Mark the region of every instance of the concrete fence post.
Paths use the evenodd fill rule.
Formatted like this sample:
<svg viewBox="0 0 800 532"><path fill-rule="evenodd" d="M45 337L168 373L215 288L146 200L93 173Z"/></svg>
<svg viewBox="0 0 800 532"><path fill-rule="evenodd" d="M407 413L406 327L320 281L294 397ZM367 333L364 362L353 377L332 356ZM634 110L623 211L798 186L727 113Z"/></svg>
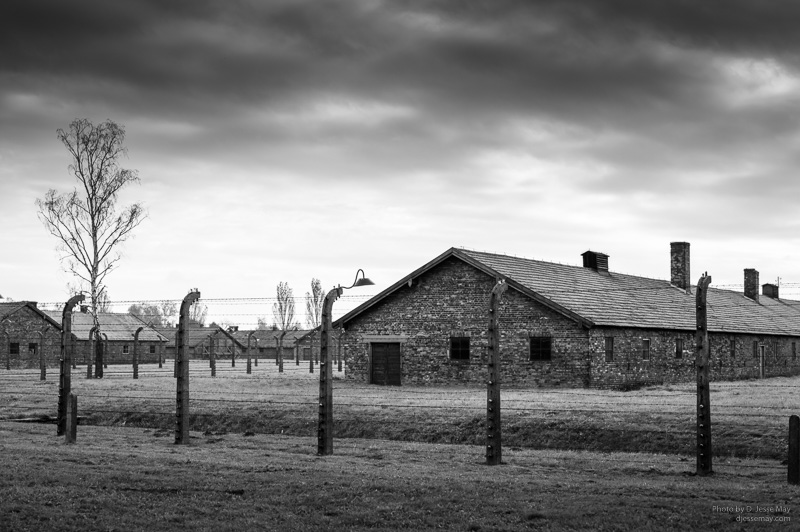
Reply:
<svg viewBox="0 0 800 532"><path fill-rule="evenodd" d="M697 375L697 458L696 474L703 476L713 473L712 462L712 448L709 367L709 349L707 323L707 293L712 277L705 274L698 280L696 299L696 321L697 327L695 339L696 355L695 360Z"/></svg>
<svg viewBox="0 0 800 532"><path fill-rule="evenodd" d="M139 342L139 335L144 327L139 327L133 335L134 337L134 343L132 360L133 368L133 379L138 379Z"/></svg>
<svg viewBox="0 0 800 532"><path fill-rule="evenodd" d="M501 396L500 389L501 371L500 343L499 314L501 298L508 286L502 278L495 285L491 292L489 310L488 345L488 359L487 406L486 461L487 465L498 465L502 463L501 413Z"/></svg>
<svg viewBox="0 0 800 532"><path fill-rule="evenodd" d="M176 340L176 408L175 444L189 444L189 364L188 341L186 328L189 317L189 307L200 298L200 292L195 289L185 296L180 307L179 323Z"/></svg>
<svg viewBox="0 0 800 532"><path fill-rule="evenodd" d="M60 365L59 394L57 416L57 435L63 435L66 428L66 412L68 395L71 391L72 349L73 345L71 341L72 319L72 310L78 303L84 301L84 296L80 294L69 299L62 312L62 329L60 351Z"/></svg>
<svg viewBox="0 0 800 532"><path fill-rule="evenodd" d="M77 413L78 409L77 402L77 396L71 392L67 397L66 410L65 444L73 444L76 442L77 428Z"/></svg>
<svg viewBox="0 0 800 532"><path fill-rule="evenodd" d="M789 422L788 455L788 484L800 484L800 418L796 415L791 415Z"/></svg>

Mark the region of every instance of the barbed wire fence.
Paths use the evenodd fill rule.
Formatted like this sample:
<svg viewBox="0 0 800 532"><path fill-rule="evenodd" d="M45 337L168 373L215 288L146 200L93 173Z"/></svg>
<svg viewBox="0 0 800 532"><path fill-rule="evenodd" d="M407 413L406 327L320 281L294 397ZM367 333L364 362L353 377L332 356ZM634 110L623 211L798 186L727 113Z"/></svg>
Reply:
<svg viewBox="0 0 800 532"><path fill-rule="evenodd" d="M651 461L640 453L668 453L689 467L695 450L696 390L690 381L625 391L594 388L570 389L502 387L504 445L509 449L526 448L610 452L608 460L645 466ZM278 372L277 353L262 345L264 351L255 356L262 361L248 373L245 364L234 364L247 354L228 339L227 349L219 352L222 361L230 355L230 364L220 364L212 377L211 359L195 356L188 365L192 391L189 407L189 428L210 437L228 432L286 434L315 437L318 426L318 375L305 364L286 364L283 372ZM341 372L334 371L334 437L339 438L362 438L371 447L385 439L476 445L476 458L482 454L486 431L486 390L481 385L388 387L369 385L348 375L346 363ZM761 459L778 474L786 469L788 418L800 410L800 377L779 377L755 380L711 381L715 466L725 471L765 466L763 462L753 465L748 459ZM144 427L159 435L171 434L175 427L175 356L167 351L157 361L145 358L140 363L134 380L134 363L111 358L102 379L87 379L80 364L70 372L73 393L81 399L80 422ZM53 419L59 402L58 380L52 377L43 380L35 368L0 368L0 419ZM209 307L209 314L227 322L223 329L238 327L238 333L256 328L260 317L267 316L274 298L201 300ZM342 314L370 296L342 296ZM113 311L124 312L132 304L146 305L153 301L112 302ZM476 371L484 371L483 360L475 361ZM635 356L634 350L620 356Z"/></svg>

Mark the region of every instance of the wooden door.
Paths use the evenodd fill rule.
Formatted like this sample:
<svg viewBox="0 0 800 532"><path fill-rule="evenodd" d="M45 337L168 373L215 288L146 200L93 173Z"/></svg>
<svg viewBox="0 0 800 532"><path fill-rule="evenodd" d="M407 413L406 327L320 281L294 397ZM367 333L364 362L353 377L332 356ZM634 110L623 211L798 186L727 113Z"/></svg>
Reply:
<svg viewBox="0 0 800 532"><path fill-rule="evenodd" d="M371 381L373 384L401 386L401 355L399 343L371 343L372 350Z"/></svg>

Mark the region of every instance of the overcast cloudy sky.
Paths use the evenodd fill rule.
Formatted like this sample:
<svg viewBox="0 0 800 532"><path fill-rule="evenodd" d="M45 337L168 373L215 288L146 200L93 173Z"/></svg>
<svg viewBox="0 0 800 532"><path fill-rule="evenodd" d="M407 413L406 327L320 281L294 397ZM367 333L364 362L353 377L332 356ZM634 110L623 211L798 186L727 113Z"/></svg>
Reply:
<svg viewBox="0 0 800 532"><path fill-rule="evenodd" d="M196 286L206 298L272 297L278 281L288 281L300 297L313 276L327 287L350 284L357 268L364 268L380 290L454 245L577 265L586 249L609 253L611 270L657 278L669 278L669 242L690 241L693 279L708 270L716 285L741 285L743 268L758 268L762 283L783 279L782 295L800 299L800 30L800 3L768 0L453 1L114 1L4 0L0 18L0 294L19 300L62 301L70 279L60 266L54 240L38 221L34 201L49 189L72 190L68 156L55 133L78 117L124 124L129 155L123 166L138 170L142 182L126 191L120 202L143 201L150 215L124 249L125 258L107 280L112 300L179 299Z"/></svg>

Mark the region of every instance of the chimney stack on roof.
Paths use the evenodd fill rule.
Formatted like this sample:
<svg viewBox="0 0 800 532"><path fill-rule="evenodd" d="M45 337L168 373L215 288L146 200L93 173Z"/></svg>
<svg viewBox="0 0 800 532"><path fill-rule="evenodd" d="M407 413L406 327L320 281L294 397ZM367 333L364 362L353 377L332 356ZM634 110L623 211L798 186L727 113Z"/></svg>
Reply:
<svg viewBox="0 0 800 532"><path fill-rule="evenodd" d="M762 285L762 294L767 297L774 299L779 299L779 287L775 284L769 283Z"/></svg>
<svg viewBox="0 0 800 532"><path fill-rule="evenodd" d="M669 244L671 249L670 260L671 284L691 294L690 252L690 244L687 242L673 242Z"/></svg>
<svg viewBox="0 0 800 532"><path fill-rule="evenodd" d="M744 270L744 295L758 303L759 301L759 271L749 268Z"/></svg>
<svg viewBox="0 0 800 532"><path fill-rule="evenodd" d="M608 265L608 260L609 256L603 253L591 251L587 251L582 254L583 260L583 267L588 268L607 275L609 270Z"/></svg>

